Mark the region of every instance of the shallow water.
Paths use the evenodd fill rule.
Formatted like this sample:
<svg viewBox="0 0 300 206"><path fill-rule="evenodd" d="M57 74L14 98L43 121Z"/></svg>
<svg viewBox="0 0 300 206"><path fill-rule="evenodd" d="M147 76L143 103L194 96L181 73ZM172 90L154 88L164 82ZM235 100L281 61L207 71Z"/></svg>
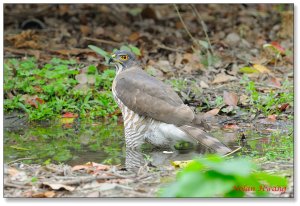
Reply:
<svg viewBox="0 0 300 206"><path fill-rule="evenodd" d="M89 162L94 162L108 164L118 164L125 165L132 164L143 165L148 159L154 166L162 165L166 165L175 160L189 160L198 157L207 152L206 148L201 147L191 150L184 150L166 151L154 149L144 149L143 153L126 150L123 134L123 126L116 123L92 122L81 122L78 120L74 122L67 124L60 122L45 122L37 124L31 124L27 126L4 127L4 159L6 163L23 158L25 163L35 163L39 164L50 163L64 163L72 165L83 164ZM263 155L264 151L264 144L270 144L272 137L269 131L265 132L256 132L255 130L245 128L243 132L237 131L216 129L212 131L212 134L234 150L241 146L245 146L239 152L240 155L252 153ZM243 139L243 134L246 139Z"/></svg>

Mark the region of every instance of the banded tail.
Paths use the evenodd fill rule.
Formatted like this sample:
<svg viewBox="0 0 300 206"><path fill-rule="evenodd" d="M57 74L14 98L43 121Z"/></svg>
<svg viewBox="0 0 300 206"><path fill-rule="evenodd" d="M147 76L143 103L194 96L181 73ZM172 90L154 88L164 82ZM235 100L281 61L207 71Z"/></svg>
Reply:
<svg viewBox="0 0 300 206"><path fill-rule="evenodd" d="M219 140L212 136L207 133L201 129L191 126L186 125L179 127L179 128L185 132L195 140L201 144L215 151L219 154L223 155L228 153L232 151L232 150L222 143Z"/></svg>

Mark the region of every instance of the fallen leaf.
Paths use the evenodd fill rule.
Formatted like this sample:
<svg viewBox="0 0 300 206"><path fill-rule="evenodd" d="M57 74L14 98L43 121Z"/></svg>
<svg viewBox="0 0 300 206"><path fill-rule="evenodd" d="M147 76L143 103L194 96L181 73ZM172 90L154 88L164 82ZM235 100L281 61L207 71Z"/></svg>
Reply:
<svg viewBox="0 0 300 206"><path fill-rule="evenodd" d="M277 42L271 42L271 44L276 50L282 54L286 53L285 52L285 49Z"/></svg>
<svg viewBox="0 0 300 206"><path fill-rule="evenodd" d="M43 100L36 95L30 96L32 95L24 94L26 95L21 95L23 96L19 99L22 100L26 103L25 104L32 106L36 108L38 108L39 103L40 104L44 104L45 103L44 100Z"/></svg>
<svg viewBox="0 0 300 206"><path fill-rule="evenodd" d="M213 109L205 113L204 116L214 116L218 114L220 110L219 108L214 108L216 109Z"/></svg>
<svg viewBox="0 0 300 206"><path fill-rule="evenodd" d="M278 87L281 87L281 83L279 79L275 77L269 77L269 78L271 85Z"/></svg>
<svg viewBox="0 0 300 206"><path fill-rule="evenodd" d="M128 38L128 40L132 42L137 41L140 37L140 36L139 32L133 32Z"/></svg>
<svg viewBox="0 0 300 206"><path fill-rule="evenodd" d="M284 103L286 104L282 104L279 108L280 111L282 112L286 110L289 106L289 103Z"/></svg>
<svg viewBox="0 0 300 206"><path fill-rule="evenodd" d="M268 115L267 120L271 122L275 122L276 120L277 115Z"/></svg>
<svg viewBox="0 0 300 206"><path fill-rule="evenodd" d="M75 189L75 187L70 186L61 184L59 183L54 183L44 182L41 184L48 186L52 189L55 190L64 189L68 191L74 191Z"/></svg>
<svg viewBox="0 0 300 206"><path fill-rule="evenodd" d="M84 170L91 168L91 166L89 165L75 165L77 166L73 166L71 170L74 171L85 169Z"/></svg>
<svg viewBox="0 0 300 206"><path fill-rule="evenodd" d="M61 116L64 118L77 118L78 116L78 114L69 112L67 112Z"/></svg>
<svg viewBox="0 0 300 206"><path fill-rule="evenodd" d="M240 128L235 124L226 124L228 125L224 125L223 128L225 129L229 129L236 130Z"/></svg>
<svg viewBox="0 0 300 206"><path fill-rule="evenodd" d="M252 67L243 67L239 69L239 72L242 73L250 74L253 73L259 73L259 71Z"/></svg>
<svg viewBox="0 0 300 206"><path fill-rule="evenodd" d="M238 97L236 93L224 91L223 93L223 97L225 104L229 105L230 106L237 106L238 101Z"/></svg>
<svg viewBox="0 0 300 206"><path fill-rule="evenodd" d="M172 166L174 166L176 168L185 168L188 164L192 162L192 160L189 160L185 161L175 161L171 162Z"/></svg>
<svg viewBox="0 0 300 206"><path fill-rule="evenodd" d="M20 173L17 169L13 168L9 167L11 168L9 168L4 172L7 173L11 176L14 176L19 174Z"/></svg>
<svg viewBox="0 0 300 206"><path fill-rule="evenodd" d="M254 68L260 72L261 73L270 73L268 74L272 73L268 68L262 65L258 64L254 64L253 67Z"/></svg>
<svg viewBox="0 0 300 206"><path fill-rule="evenodd" d="M209 86L207 85L208 84L203 81L200 81L200 87L203 88L209 88Z"/></svg>
<svg viewBox="0 0 300 206"><path fill-rule="evenodd" d="M214 80L213 80L212 84L216 84L221 83L232 81L237 79L236 77L224 74L225 73L221 73L217 75L216 76Z"/></svg>
<svg viewBox="0 0 300 206"><path fill-rule="evenodd" d="M44 196L48 198L54 197L55 196L55 192L53 191L48 191L44 193Z"/></svg>
<svg viewBox="0 0 300 206"><path fill-rule="evenodd" d="M80 25L80 30L84 37L85 36L86 36L91 33L91 27L86 25Z"/></svg>
<svg viewBox="0 0 300 206"><path fill-rule="evenodd" d="M91 163L94 168L95 166L95 172L98 171L106 171L110 169L110 166L108 165L100 164L93 162Z"/></svg>

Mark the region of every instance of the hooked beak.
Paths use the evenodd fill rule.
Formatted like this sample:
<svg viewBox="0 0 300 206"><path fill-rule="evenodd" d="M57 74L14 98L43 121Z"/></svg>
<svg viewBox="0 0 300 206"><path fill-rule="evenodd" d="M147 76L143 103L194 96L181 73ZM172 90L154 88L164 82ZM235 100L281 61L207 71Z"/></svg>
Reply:
<svg viewBox="0 0 300 206"><path fill-rule="evenodd" d="M112 64L110 63L114 62L113 58L109 58L108 63L108 64Z"/></svg>
<svg viewBox="0 0 300 206"><path fill-rule="evenodd" d="M108 64L110 64L116 61L115 60L116 55L114 54L112 54L108 61Z"/></svg>

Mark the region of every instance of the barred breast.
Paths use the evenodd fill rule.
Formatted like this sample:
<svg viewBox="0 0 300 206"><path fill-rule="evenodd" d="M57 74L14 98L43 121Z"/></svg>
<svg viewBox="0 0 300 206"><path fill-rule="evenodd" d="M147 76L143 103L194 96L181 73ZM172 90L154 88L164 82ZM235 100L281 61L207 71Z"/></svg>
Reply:
<svg viewBox="0 0 300 206"><path fill-rule="evenodd" d="M140 115L131 110L122 103L119 98L118 98L113 86L112 90L114 98L122 112L125 133L126 147L133 148L139 148L144 142L148 142L156 146L161 147L169 147L174 145L178 141L184 140L195 144L197 143L190 139L186 133L181 130L176 126L172 124L169 124L158 121L151 118Z"/></svg>

